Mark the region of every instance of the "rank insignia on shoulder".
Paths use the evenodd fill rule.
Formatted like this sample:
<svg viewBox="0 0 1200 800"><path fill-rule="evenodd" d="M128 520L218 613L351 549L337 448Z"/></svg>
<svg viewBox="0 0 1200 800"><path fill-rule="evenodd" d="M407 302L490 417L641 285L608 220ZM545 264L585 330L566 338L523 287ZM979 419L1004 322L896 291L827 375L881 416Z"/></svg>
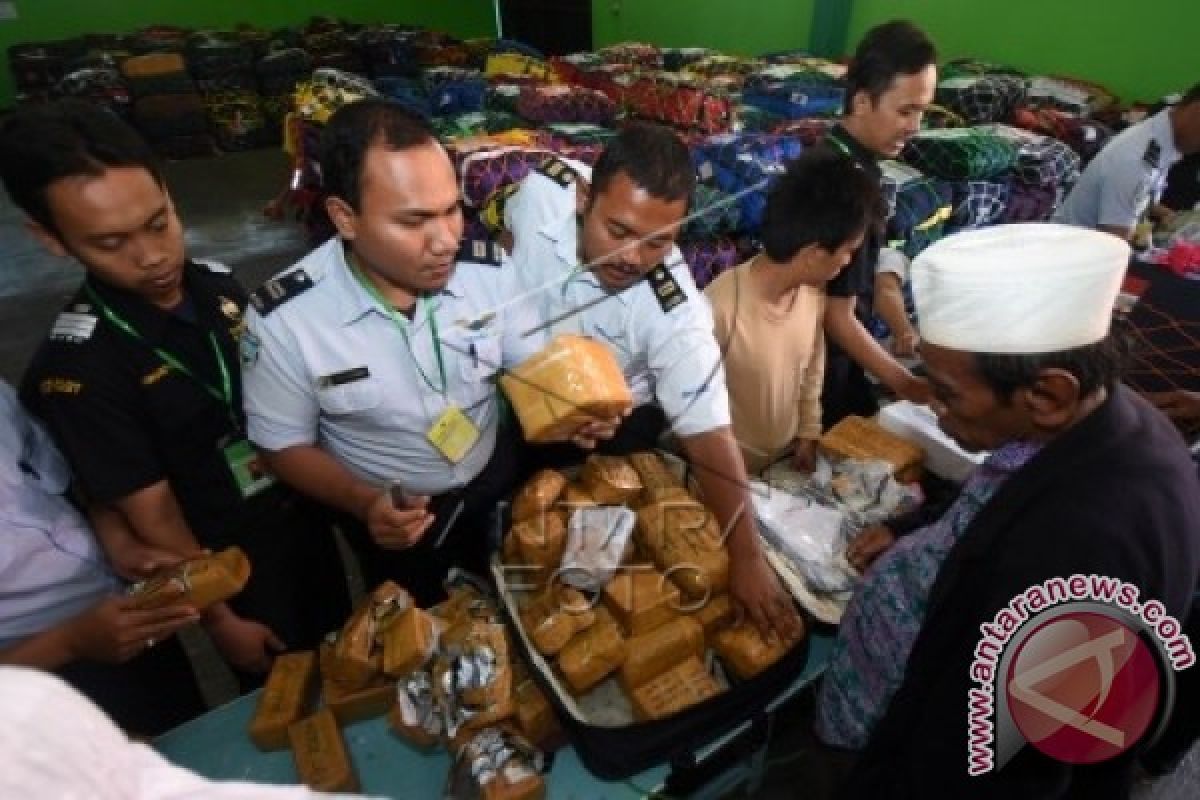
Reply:
<svg viewBox="0 0 1200 800"><path fill-rule="evenodd" d="M66 311L59 314L55 321L48 338L54 341L76 344L82 343L90 339L96 329L98 318L93 314L76 311Z"/></svg>
<svg viewBox="0 0 1200 800"><path fill-rule="evenodd" d="M458 253L457 260L462 261L470 261L491 266L499 267L503 264L504 250L498 242L485 239L470 239L463 242Z"/></svg>
<svg viewBox="0 0 1200 800"><path fill-rule="evenodd" d="M277 278L271 279L250 294L250 302L261 316L266 316L282 305L311 288L314 284L312 280L304 270L298 270Z"/></svg>
<svg viewBox="0 0 1200 800"><path fill-rule="evenodd" d="M1160 166L1161 156L1161 146L1157 140L1152 139L1148 143L1143 156L1144 163L1148 166L1156 169Z"/></svg>
<svg viewBox="0 0 1200 800"><path fill-rule="evenodd" d="M190 260L195 264L203 268L212 273L221 274L232 274L231 268L224 264L213 260L195 258Z"/></svg>
<svg viewBox="0 0 1200 800"><path fill-rule="evenodd" d="M564 188L570 185L578 177L575 169L564 161L553 156L536 169L537 171L554 181Z"/></svg>
<svg viewBox="0 0 1200 800"><path fill-rule="evenodd" d="M660 265L654 268L649 272L647 277L656 299L664 312L668 312L687 301L687 296L665 266Z"/></svg>

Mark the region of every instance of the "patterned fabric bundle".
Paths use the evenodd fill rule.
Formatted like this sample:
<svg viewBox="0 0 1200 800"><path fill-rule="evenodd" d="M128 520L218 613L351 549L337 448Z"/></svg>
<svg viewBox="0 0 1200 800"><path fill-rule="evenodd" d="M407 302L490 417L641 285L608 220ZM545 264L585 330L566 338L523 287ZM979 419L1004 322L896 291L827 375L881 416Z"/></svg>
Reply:
<svg viewBox="0 0 1200 800"><path fill-rule="evenodd" d="M466 69L470 67L472 60L472 53L464 44L451 41L441 44L426 42L419 42L416 47L417 58L420 65L425 68L451 68Z"/></svg>
<svg viewBox="0 0 1200 800"><path fill-rule="evenodd" d="M605 64L604 60L594 53L590 52L581 52L552 57L549 61L550 66L561 81L572 84L582 84L584 71L595 69Z"/></svg>
<svg viewBox="0 0 1200 800"><path fill-rule="evenodd" d="M687 71L695 75L706 77L721 75L736 75L744 78L763 69L764 63L757 59L749 59L720 54L716 54L695 62L689 65Z"/></svg>
<svg viewBox="0 0 1200 800"><path fill-rule="evenodd" d="M1035 222L1048 220L1052 215L1060 199L1060 193L1051 187L1033 185L1014 179L1009 179L1009 197L1007 207L1000 223Z"/></svg>
<svg viewBox="0 0 1200 800"><path fill-rule="evenodd" d="M128 116L132 108L132 97L128 86L115 68L87 68L74 71L63 78L55 90L62 96L88 99L105 107L121 116Z"/></svg>
<svg viewBox="0 0 1200 800"><path fill-rule="evenodd" d="M581 72L579 80L570 82L588 88L595 89L602 92L620 108L625 109L629 108L631 102L630 95L633 86L638 79L638 73L628 66L619 64L609 65L605 64Z"/></svg>
<svg viewBox="0 0 1200 800"><path fill-rule="evenodd" d="M485 109L489 111L501 111L509 113L517 113L518 105L523 85L512 82L496 83L492 82L485 91Z"/></svg>
<svg viewBox="0 0 1200 800"><path fill-rule="evenodd" d="M958 114L969 124L993 123L1010 119L1014 111L1025 100L1025 81L1020 77L1004 75L983 75L979 76L964 76L943 80L938 86L936 97L938 103Z"/></svg>
<svg viewBox="0 0 1200 800"><path fill-rule="evenodd" d="M1107 144L1112 137L1112 131L1106 126L1094 120L1084 119L1068 113L1054 109L1044 108L1039 109L1025 108L1017 111L1013 121L1018 127L1046 135L1064 142L1079 154L1084 166Z"/></svg>
<svg viewBox="0 0 1200 800"><path fill-rule="evenodd" d="M618 135L615 129L582 123L559 123L557 124L549 124L543 127L555 140L571 145L603 145Z"/></svg>
<svg viewBox="0 0 1200 800"><path fill-rule="evenodd" d="M260 88L263 93L269 95L289 94L294 91L297 84L309 77L313 70L312 60L306 51L299 48L289 48L274 51L263 58L254 66Z"/></svg>
<svg viewBox="0 0 1200 800"><path fill-rule="evenodd" d="M1037 76L1031 79L1028 93L1031 104L1050 107L1079 116L1087 116L1106 109L1116 104L1117 97L1105 87L1075 78Z"/></svg>
<svg viewBox="0 0 1200 800"><path fill-rule="evenodd" d="M503 186L523 180L532 171L555 155L548 150L538 150L510 147L489 149L463 153L455 153L456 160L460 156L458 167L461 182L463 202L468 206L478 208L483 206L491 195Z"/></svg>
<svg viewBox="0 0 1200 800"><path fill-rule="evenodd" d="M1016 147L1009 141L996 135L969 128L924 130L910 139L901 157L928 175L949 180L979 180L993 177L1012 168L1016 160Z"/></svg>
<svg viewBox="0 0 1200 800"><path fill-rule="evenodd" d="M433 116L433 109L424 83L421 79L399 76L377 77L373 82L376 89L381 95L402 105L409 110L426 118Z"/></svg>
<svg viewBox="0 0 1200 800"><path fill-rule="evenodd" d="M160 53L183 53L190 31L180 27L164 25L156 25L144 28L135 33L130 43L131 48L134 52L143 54Z"/></svg>
<svg viewBox="0 0 1200 800"><path fill-rule="evenodd" d="M604 63L627 65L650 70L658 70L663 68L663 55L660 49L651 44L632 42L628 42L607 46L595 52Z"/></svg>
<svg viewBox="0 0 1200 800"><path fill-rule="evenodd" d="M828 82L801 83L796 81L764 81L756 76L752 86L749 80L743 92L743 103L755 106L784 119L800 119L835 115L842 111L845 90Z"/></svg>
<svg viewBox="0 0 1200 800"><path fill-rule="evenodd" d="M254 54L251 47L230 34L206 32L191 35L185 53L189 72L202 91L255 90Z"/></svg>
<svg viewBox="0 0 1200 800"><path fill-rule="evenodd" d="M480 72L452 67L436 67L425 70L423 78L429 97L434 115L450 116L483 110L486 87L486 81Z"/></svg>
<svg viewBox="0 0 1200 800"><path fill-rule="evenodd" d="M735 132L759 133L772 131L781 125L788 121L765 110L756 106L742 104L734 105L733 112L734 119L732 127Z"/></svg>
<svg viewBox="0 0 1200 800"><path fill-rule="evenodd" d="M755 159L781 165L800 156L804 146L797 137L775 134L723 134L706 138L696 143L692 150L692 159L700 180L705 181L713 178L717 167L729 168L744 160Z"/></svg>
<svg viewBox="0 0 1200 800"><path fill-rule="evenodd" d="M1014 67L994 63L972 58L962 58L949 61L938 69L940 78L947 80L962 77L970 77L990 75L1010 76L1025 79L1025 73Z"/></svg>
<svg viewBox="0 0 1200 800"><path fill-rule="evenodd" d="M490 78L502 76L526 76L549 82L557 81L557 76L553 68L543 60L519 53L509 52L501 52L488 55L484 69L485 75Z"/></svg>
<svg viewBox="0 0 1200 800"><path fill-rule="evenodd" d="M697 62L717 54L716 52L707 48L695 47L687 48L667 48L662 51L663 63L663 69L670 71L680 71Z"/></svg>
<svg viewBox="0 0 1200 800"><path fill-rule="evenodd" d="M772 132L778 135L797 139L805 146L813 146L825 139L836 124L836 120L831 118L811 118L811 119L787 121L775 127Z"/></svg>
<svg viewBox="0 0 1200 800"><path fill-rule="evenodd" d="M67 55L52 44L20 44L11 46L8 50L8 57L10 73L16 86L23 91L38 90L47 90L56 85L67 73Z"/></svg>
<svg viewBox="0 0 1200 800"><path fill-rule="evenodd" d="M892 161L880 162L883 173L883 193L889 204L890 213L887 229L887 236L890 243L912 259L929 245L941 238L945 223L950 217L953 205L952 191L948 184L928 178L911 166Z"/></svg>
<svg viewBox="0 0 1200 800"><path fill-rule="evenodd" d="M724 132L731 129L733 118L733 105L730 95L710 92L703 84L680 78L671 73L660 73L656 76L639 78L630 85L627 97L628 104L636 114L645 118L684 129L690 129L706 133Z"/></svg>
<svg viewBox="0 0 1200 800"><path fill-rule="evenodd" d="M1006 138L1018 149L1013 173L1020 181L1040 186L1070 188L1079 177L1081 160L1078 154L1065 143L1052 137L1002 124L981 127L981 130Z"/></svg>
<svg viewBox="0 0 1200 800"><path fill-rule="evenodd" d="M258 95L252 92L240 91L207 93L204 100L217 144L223 151L241 151L264 146L277 136L278 128L268 128L267 120L260 106Z"/></svg>
<svg viewBox="0 0 1200 800"><path fill-rule="evenodd" d="M335 111L342 106L365 98L379 96L373 86L361 76L326 68L315 70L311 80L298 86L293 101L293 106L302 119L324 124Z"/></svg>
<svg viewBox="0 0 1200 800"><path fill-rule="evenodd" d="M750 241L721 236L681 240L679 246L698 288L702 289L720 274L745 261L753 254L755 248Z"/></svg>
<svg viewBox="0 0 1200 800"><path fill-rule="evenodd" d="M689 206L689 220L683 228L682 235L687 238L704 238L739 232L741 228L741 219L740 208L736 202L731 201L729 195L716 188L703 184L697 184Z"/></svg>
<svg viewBox="0 0 1200 800"><path fill-rule="evenodd" d="M536 48L518 40L504 38L493 40L490 45L490 53L515 53L527 56L536 59L544 61L546 56Z"/></svg>
<svg viewBox="0 0 1200 800"><path fill-rule="evenodd" d="M579 87L557 86L526 87L521 90L517 106L518 113L525 118L538 123L588 123L598 125L610 125L616 115L616 106L606 95L596 90Z"/></svg>
<svg viewBox="0 0 1200 800"><path fill-rule="evenodd" d="M470 112L452 117L435 117L432 124L436 135L444 141L502 132L524 127L527 123L519 117L503 112Z"/></svg>
<svg viewBox="0 0 1200 800"><path fill-rule="evenodd" d="M958 181L950 184L953 207L951 215L946 225L947 232L979 228L996 224L1002 219L1007 210L1010 194L1010 183L1003 181L984 181Z"/></svg>
<svg viewBox="0 0 1200 800"><path fill-rule="evenodd" d="M420 66L418 62L414 44L415 35L413 31L393 26L371 27L361 33L359 39L370 74L375 78L399 76L414 77L420 75Z"/></svg>

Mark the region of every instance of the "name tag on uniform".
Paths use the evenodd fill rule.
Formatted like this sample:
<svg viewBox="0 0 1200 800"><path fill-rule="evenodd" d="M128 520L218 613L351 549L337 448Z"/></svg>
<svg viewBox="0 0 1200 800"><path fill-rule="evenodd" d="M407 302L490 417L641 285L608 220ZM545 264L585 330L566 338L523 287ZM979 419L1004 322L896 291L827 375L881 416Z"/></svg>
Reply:
<svg viewBox="0 0 1200 800"><path fill-rule="evenodd" d="M332 374L320 377L317 382L319 388L331 388L366 379L370 374L369 368L365 366L355 368Z"/></svg>
<svg viewBox="0 0 1200 800"><path fill-rule="evenodd" d="M458 464L471 449L480 437L480 432L473 422L456 406L450 406L434 421L427 433L427 438L436 449L453 464Z"/></svg>
<svg viewBox="0 0 1200 800"><path fill-rule="evenodd" d="M275 483L275 478L266 469L259 454L247 440L242 439L223 448L223 454L236 484L243 498L253 497L271 486Z"/></svg>

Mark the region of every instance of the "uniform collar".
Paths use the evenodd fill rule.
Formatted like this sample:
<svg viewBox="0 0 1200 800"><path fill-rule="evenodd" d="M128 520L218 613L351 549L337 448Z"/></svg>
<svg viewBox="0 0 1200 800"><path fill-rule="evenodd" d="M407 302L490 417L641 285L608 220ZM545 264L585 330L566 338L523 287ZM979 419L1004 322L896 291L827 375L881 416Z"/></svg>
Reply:
<svg viewBox="0 0 1200 800"><path fill-rule="evenodd" d="M859 142L842 124L838 123L830 130L828 137L835 140L846 148L853 159L862 166L875 172L880 172L879 157Z"/></svg>
<svg viewBox="0 0 1200 800"><path fill-rule="evenodd" d="M117 288L89 276L86 280L88 285L112 311L135 329L140 336L153 343L161 340L172 321L188 322L181 317L151 304L134 292ZM190 261L185 261L183 281L185 294L193 302L199 323L205 323L211 318L212 306L216 305L213 292L206 282L207 271L198 267ZM81 292L75 303L90 303L86 293ZM93 313L100 314L99 309L93 309Z"/></svg>
<svg viewBox="0 0 1200 800"><path fill-rule="evenodd" d="M344 243L339 237L335 237L323 246L330 249L326 256L332 263L333 269L329 270L334 280L338 282L338 295L340 302L339 318L343 325L350 325L371 313L387 316L372 296L360 283L351 269L347 259ZM431 296L431 300L446 296L461 299L464 295L462 269L462 264L456 264L447 285L439 292ZM423 315L414 315L412 322L414 329L420 329L425 323Z"/></svg>
<svg viewBox="0 0 1200 800"><path fill-rule="evenodd" d="M618 292L610 292L591 271L582 271L579 257L578 242L579 225L576 213L572 212L544 225L540 233L552 243L554 251L564 268L561 282L554 286L561 294L565 294L568 286L577 282L611 294L620 302L626 306L629 302L628 289Z"/></svg>

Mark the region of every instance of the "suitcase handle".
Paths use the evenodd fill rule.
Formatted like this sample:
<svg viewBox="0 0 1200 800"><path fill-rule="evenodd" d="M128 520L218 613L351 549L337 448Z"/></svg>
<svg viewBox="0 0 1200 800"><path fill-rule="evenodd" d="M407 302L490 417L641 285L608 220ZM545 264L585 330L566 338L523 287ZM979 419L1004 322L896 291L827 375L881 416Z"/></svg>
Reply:
<svg viewBox="0 0 1200 800"><path fill-rule="evenodd" d="M664 783L664 795L668 797L686 797L707 785L734 765L743 762L766 745L771 734L768 714L760 712L723 737L723 741L708 752L702 753L706 746L673 757L670 762L670 771Z"/></svg>

